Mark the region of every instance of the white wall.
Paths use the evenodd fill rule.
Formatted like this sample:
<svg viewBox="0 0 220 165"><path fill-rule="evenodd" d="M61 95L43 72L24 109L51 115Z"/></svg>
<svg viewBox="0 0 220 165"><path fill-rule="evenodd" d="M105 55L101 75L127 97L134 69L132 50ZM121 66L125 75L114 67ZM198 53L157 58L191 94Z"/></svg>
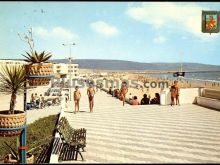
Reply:
<svg viewBox="0 0 220 165"><path fill-rule="evenodd" d="M67 75L68 80L71 72L71 78L74 79L79 77L79 64L70 64L60 63L56 63L58 64L53 64L53 68L55 75L56 73L67 74ZM71 71L69 74L69 70ZM59 69L59 73L58 71ZM57 68L58 67L60 68ZM73 68L70 68L71 67Z"/></svg>
<svg viewBox="0 0 220 165"><path fill-rule="evenodd" d="M179 95L180 104L183 104L196 103L196 97L200 95L201 91L201 89L199 88L181 88L180 91L180 97ZM170 89L164 89L160 94L161 99L160 102L161 100L161 105L170 105L171 103L171 98Z"/></svg>
<svg viewBox="0 0 220 165"><path fill-rule="evenodd" d="M197 103L202 106L213 108L219 110L220 110L220 101L216 101L216 99L207 98L203 97L197 97Z"/></svg>

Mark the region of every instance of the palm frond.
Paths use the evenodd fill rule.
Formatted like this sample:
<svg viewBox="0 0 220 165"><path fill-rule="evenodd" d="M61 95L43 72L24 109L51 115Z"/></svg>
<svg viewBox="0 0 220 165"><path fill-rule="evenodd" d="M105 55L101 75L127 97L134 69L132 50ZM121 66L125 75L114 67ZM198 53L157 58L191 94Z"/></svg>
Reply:
<svg viewBox="0 0 220 165"><path fill-rule="evenodd" d="M45 51L44 51L39 54L38 54L36 50L34 52L30 54L31 53L26 52L27 54L28 55L23 55L26 59L24 61L32 63L40 63L45 62L50 59L52 55L50 54L52 53L45 53Z"/></svg>
<svg viewBox="0 0 220 165"><path fill-rule="evenodd" d="M3 66L1 71L0 72L0 77L1 83L0 88L6 88L4 89L11 93L13 91L14 93L18 93L16 92L23 87L25 80L25 72L23 66L10 66L10 67L7 65Z"/></svg>

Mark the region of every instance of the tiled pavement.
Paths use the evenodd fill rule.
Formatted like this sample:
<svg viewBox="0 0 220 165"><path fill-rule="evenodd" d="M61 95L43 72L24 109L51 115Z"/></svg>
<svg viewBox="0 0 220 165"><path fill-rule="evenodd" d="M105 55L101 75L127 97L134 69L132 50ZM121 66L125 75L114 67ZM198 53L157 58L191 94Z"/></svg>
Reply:
<svg viewBox="0 0 220 165"><path fill-rule="evenodd" d="M88 106L88 102L85 89L82 91L81 108L79 113L75 114L73 113L73 103L68 104L71 110L66 110L65 115L74 128L79 128L83 127L87 129L87 143L86 152L82 152L86 161L66 161L61 163L220 163L220 112L191 104L172 107L170 106L149 105L141 106L134 106L126 105L123 107L121 102L102 91L97 92L95 99L94 113L89 113Z"/></svg>

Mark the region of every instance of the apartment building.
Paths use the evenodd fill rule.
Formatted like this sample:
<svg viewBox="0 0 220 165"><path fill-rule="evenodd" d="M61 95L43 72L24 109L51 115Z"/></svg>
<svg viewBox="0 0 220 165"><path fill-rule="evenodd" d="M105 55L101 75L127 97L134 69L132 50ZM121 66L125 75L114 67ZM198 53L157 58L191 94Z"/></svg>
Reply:
<svg viewBox="0 0 220 165"><path fill-rule="evenodd" d="M74 79L78 79L79 77L79 64L72 64L58 63L54 63L53 65L53 69L55 74L60 76L61 77Z"/></svg>

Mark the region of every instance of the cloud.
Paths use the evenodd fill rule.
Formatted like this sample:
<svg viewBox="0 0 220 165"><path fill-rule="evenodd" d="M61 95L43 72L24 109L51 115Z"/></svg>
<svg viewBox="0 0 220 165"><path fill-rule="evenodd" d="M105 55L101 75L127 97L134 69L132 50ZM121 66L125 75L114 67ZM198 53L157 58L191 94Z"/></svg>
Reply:
<svg viewBox="0 0 220 165"><path fill-rule="evenodd" d="M148 24L152 26L156 29L161 30L161 28L170 28L174 31L178 30L185 31L197 37L201 38L206 39L210 38L210 35L201 32L201 20L202 10L208 10L208 8L206 8L199 6L194 3L187 3L159 2L143 2L140 6L136 7L129 7L125 14L129 15L129 16L137 21L139 21ZM215 37L217 35L211 35L211 37Z"/></svg>
<svg viewBox="0 0 220 165"><path fill-rule="evenodd" d="M34 36L35 34L44 39L63 40L61 41L74 41L79 39L79 36L78 35L74 33L69 30L65 29L61 27L55 27L51 29L49 29L42 27L35 27L34 26L33 31Z"/></svg>
<svg viewBox="0 0 220 165"><path fill-rule="evenodd" d="M108 24L102 21L98 21L91 23L90 26L94 31L98 33L107 37L117 36L119 34L119 30L114 26Z"/></svg>
<svg viewBox="0 0 220 165"><path fill-rule="evenodd" d="M166 40L166 38L162 36L158 36L153 39L154 43L159 44L161 44L165 42Z"/></svg>

